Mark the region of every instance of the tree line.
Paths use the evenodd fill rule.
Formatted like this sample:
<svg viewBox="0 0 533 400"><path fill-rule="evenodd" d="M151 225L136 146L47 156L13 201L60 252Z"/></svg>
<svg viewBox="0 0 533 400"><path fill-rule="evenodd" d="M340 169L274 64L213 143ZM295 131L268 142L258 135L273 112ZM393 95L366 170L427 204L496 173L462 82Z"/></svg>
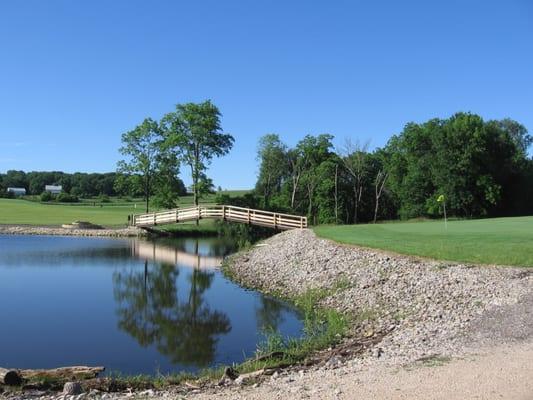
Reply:
<svg viewBox="0 0 533 400"><path fill-rule="evenodd" d="M111 197L138 197L144 194L138 187L124 184L125 181L133 177L116 172L102 173L67 173L59 171L37 171L27 172L16 170L9 170L4 174L0 174L0 197L10 197L14 196L6 191L10 187L25 188L28 195L41 195L44 201L48 201L52 199L49 195L44 193L46 185L61 185L63 193L70 196L61 196L61 201L77 201L78 198ZM180 195L186 195L186 190L184 183L178 178L176 178L176 192ZM139 176L135 179L142 179Z"/></svg>
<svg viewBox="0 0 533 400"><path fill-rule="evenodd" d="M114 196L122 194L116 191L115 184L117 178L117 174L113 172L109 173L68 173L57 171L36 171L28 172L13 170L9 170L4 174L0 174L0 190L2 194L7 195L7 188L12 187L25 188L27 193L31 195L39 195L43 193L45 189L45 185L61 185L64 192L79 197L92 197L101 195Z"/></svg>
<svg viewBox="0 0 533 400"><path fill-rule="evenodd" d="M468 218L533 214L533 159L527 154L533 139L524 126L510 119L484 121L479 115L459 112L447 119L432 119L423 123L408 123L400 133L391 137L384 147L370 151L368 144L347 139L341 146L335 147L330 134L306 135L293 147L289 147L275 134L264 135L259 141L257 155L259 166L257 182L252 192L237 199L219 194L217 202L307 215L311 223L360 223L380 220L440 217L444 204L449 215ZM125 158L118 163L117 172L101 174L9 171L0 175L0 187L4 194L7 187L25 187L29 194L41 194L45 184L61 184L64 191L75 196L90 197L101 195L114 196L144 196L147 212L149 203L162 208L175 208L179 196L187 192L179 176L182 166L190 172L195 205L206 194L213 191L213 182L207 175L207 169L213 158L228 154L235 139L221 129L219 109L210 101L180 104L158 121L147 118L133 129L123 134L121 152Z"/></svg>
<svg viewBox="0 0 533 400"><path fill-rule="evenodd" d="M426 217L440 217L442 204L436 200L443 195L448 214L468 218L533 214L533 162L527 152L533 140L524 126L510 119L485 121L479 116L471 113L458 113L447 119L432 119L423 123L408 123L400 134L393 136L384 147L369 151L367 144L347 139L342 146L334 148L332 134L307 135L291 148L282 142L277 134L264 135L259 142L257 157L259 164L258 178L253 196L249 196L249 202L266 209L307 215L312 223L359 223L387 219Z"/></svg>

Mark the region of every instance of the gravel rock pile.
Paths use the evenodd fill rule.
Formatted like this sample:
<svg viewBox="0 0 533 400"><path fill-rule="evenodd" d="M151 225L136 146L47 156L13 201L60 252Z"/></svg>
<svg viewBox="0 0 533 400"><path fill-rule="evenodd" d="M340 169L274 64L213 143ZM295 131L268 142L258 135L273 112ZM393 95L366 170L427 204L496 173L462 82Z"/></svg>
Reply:
<svg viewBox="0 0 533 400"><path fill-rule="evenodd" d="M476 266L408 257L374 250L341 245L328 240L317 238L311 230L292 230L272 237L246 253L233 256L228 263L232 276L246 286L255 287L268 292L280 292L289 297L304 293L307 289L320 288L329 290L330 295L324 299L322 305L334 308L346 314L353 322L352 334L367 337L378 334L385 334L384 339L374 348L369 351L362 364L376 358L391 364L404 364L426 357L455 355L470 347L471 332L487 314L499 309L517 304L525 299L533 287L533 276L518 268L487 266ZM485 333L490 337L490 329Z"/></svg>

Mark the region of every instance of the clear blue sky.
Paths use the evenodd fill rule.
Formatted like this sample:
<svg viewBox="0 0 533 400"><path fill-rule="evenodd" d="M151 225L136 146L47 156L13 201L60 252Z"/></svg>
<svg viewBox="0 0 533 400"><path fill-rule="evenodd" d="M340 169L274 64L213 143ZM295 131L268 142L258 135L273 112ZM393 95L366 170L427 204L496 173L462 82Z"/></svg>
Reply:
<svg viewBox="0 0 533 400"><path fill-rule="evenodd" d="M347 137L371 142L371 147L381 146L408 122L448 116L459 110L475 112L488 119L512 117L533 131L533 2L529 0L392 1L105 1L4 0L0 2L0 171L11 169L101 172L115 170L121 134L149 116L158 119L178 103L211 99L223 112L223 128L237 139L230 155L214 162L210 174L216 184L226 188L252 188L257 170L255 151L258 138L265 133L278 133L291 146L305 134L332 133L340 143Z"/></svg>

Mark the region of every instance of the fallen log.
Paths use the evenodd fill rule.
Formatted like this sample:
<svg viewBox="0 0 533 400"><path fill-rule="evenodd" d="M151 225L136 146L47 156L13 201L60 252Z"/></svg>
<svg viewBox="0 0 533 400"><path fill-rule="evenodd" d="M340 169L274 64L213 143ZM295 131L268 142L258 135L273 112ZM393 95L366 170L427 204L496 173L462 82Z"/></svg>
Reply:
<svg viewBox="0 0 533 400"><path fill-rule="evenodd" d="M104 371L106 367L99 366L95 367L81 366L73 366L69 367L65 367L50 369L34 369L20 370L18 371L22 378L27 380L32 379L49 378L71 380L79 380L95 378L99 375L98 374Z"/></svg>
<svg viewBox="0 0 533 400"><path fill-rule="evenodd" d="M17 370L6 369L4 368L0 368L0 383L10 386L17 386L21 384L22 382L22 378L20 374Z"/></svg>

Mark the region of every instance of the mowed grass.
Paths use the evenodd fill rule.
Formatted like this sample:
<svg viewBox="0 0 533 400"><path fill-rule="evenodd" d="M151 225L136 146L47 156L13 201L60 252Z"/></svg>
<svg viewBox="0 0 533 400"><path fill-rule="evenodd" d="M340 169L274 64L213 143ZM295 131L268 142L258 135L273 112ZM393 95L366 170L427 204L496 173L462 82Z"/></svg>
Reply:
<svg viewBox="0 0 533 400"><path fill-rule="evenodd" d="M15 199L0 199L0 224L15 224L38 225L42 226L67 224L77 220L82 221L88 221L95 224L112 227L124 226L127 225L127 217L129 214L141 212L143 208L134 209L134 203L127 205L98 206L78 205L47 204Z"/></svg>
<svg viewBox="0 0 533 400"><path fill-rule="evenodd" d="M44 226L56 226L77 221L86 221L108 227L118 227L127 225L128 215L135 214L141 214L145 212L145 207L142 199L135 199L130 202L118 199L113 199L108 203L102 203L97 199L84 199L81 203L60 204L35 202L22 199L0 199L0 224L14 224ZM193 205L193 196L184 196L179 199L179 207L188 207ZM214 204L216 195L210 195L201 201L202 204ZM247 191L226 191L222 192L231 196L240 196ZM151 206L150 211L155 211Z"/></svg>
<svg viewBox="0 0 533 400"><path fill-rule="evenodd" d="M320 226L314 228L317 235L343 243L358 245L406 254L445 260L483 264L495 264L533 267L533 217L491 218L489 219L448 221L448 230L445 230L443 221L406 222L359 225L352 225L334 226L330 225Z"/></svg>

